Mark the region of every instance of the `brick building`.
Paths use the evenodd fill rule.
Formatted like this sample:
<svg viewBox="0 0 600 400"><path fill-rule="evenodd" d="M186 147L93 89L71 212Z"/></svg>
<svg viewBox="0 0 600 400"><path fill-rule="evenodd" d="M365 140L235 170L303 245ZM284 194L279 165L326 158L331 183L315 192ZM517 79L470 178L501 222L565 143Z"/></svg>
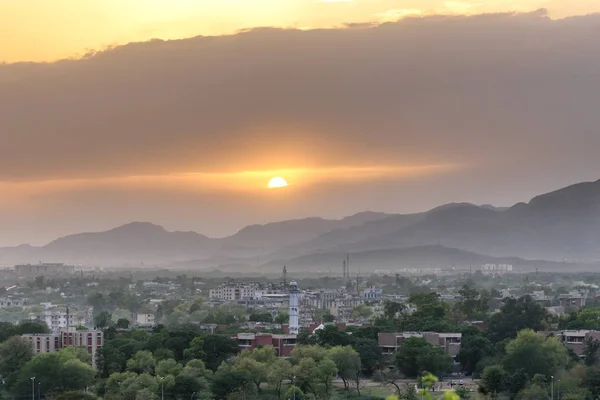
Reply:
<svg viewBox="0 0 600 400"><path fill-rule="evenodd" d="M274 348L277 356L282 357L287 357L290 355L296 344L296 335L283 334L239 333L233 338L236 340L241 351L246 350L252 351L255 348L261 346Z"/></svg>

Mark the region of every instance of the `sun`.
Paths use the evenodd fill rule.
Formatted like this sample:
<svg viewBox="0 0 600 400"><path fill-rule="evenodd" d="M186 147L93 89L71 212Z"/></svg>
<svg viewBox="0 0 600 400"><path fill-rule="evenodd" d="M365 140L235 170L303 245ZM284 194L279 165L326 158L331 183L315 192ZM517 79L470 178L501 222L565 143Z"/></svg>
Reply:
<svg viewBox="0 0 600 400"><path fill-rule="evenodd" d="M288 185L286 181L286 180L281 177L275 177L271 179L268 184L268 188L278 188L285 187Z"/></svg>

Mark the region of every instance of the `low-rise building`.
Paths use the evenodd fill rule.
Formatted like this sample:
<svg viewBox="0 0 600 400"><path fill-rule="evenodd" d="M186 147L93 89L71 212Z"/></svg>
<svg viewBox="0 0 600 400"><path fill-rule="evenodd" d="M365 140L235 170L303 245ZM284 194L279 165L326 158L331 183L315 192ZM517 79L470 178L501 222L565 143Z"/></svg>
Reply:
<svg viewBox="0 0 600 400"><path fill-rule="evenodd" d="M251 351L259 346L274 347L277 357L287 357L290 355L296 344L297 336L288 334L271 334L239 333L233 338L236 340L241 351L247 350Z"/></svg>
<svg viewBox="0 0 600 400"><path fill-rule="evenodd" d="M139 325L152 326L155 324L155 315L152 313L136 313L138 314L134 314L134 318L135 324Z"/></svg>
<svg viewBox="0 0 600 400"><path fill-rule="evenodd" d="M572 291L567 294L559 295L560 306L564 307L565 312L577 312L586 305L586 300L588 296L588 293L584 291Z"/></svg>
<svg viewBox="0 0 600 400"><path fill-rule="evenodd" d="M441 347L446 353L454 358L460 351L462 339L462 333L448 333L426 332L402 332L400 333L378 333L378 342L383 354L386 355L392 355L400 348L405 340L412 337L423 338L431 345Z"/></svg>
<svg viewBox="0 0 600 400"><path fill-rule="evenodd" d="M7 298L0 298L0 309L10 308L17 307L23 307L24 303L23 301L24 300L11 298Z"/></svg>

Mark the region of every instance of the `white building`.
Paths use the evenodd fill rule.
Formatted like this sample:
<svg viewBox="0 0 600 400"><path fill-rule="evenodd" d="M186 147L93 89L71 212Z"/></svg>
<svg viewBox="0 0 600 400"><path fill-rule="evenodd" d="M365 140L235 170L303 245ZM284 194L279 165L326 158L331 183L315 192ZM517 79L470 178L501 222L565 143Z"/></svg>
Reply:
<svg viewBox="0 0 600 400"><path fill-rule="evenodd" d="M48 327L51 331L56 332L63 328L68 328L68 319L67 312L55 310L56 311L45 311L40 317L41 320L45 322Z"/></svg>
<svg viewBox="0 0 600 400"><path fill-rule="evenodd" d="M155 315L152 313L137 313L139 314L135 314L135 323L138 325L148 325L153 326L155 323Z"/></svg>
<svg viewBox="0 0 600 400"><path fill-rule="evenodd" d="M209 290L209 298L213 299L217 299L229 301L244 300L252 300L256 299L256 286L251 284L223 284L217 288Z"/></svg>

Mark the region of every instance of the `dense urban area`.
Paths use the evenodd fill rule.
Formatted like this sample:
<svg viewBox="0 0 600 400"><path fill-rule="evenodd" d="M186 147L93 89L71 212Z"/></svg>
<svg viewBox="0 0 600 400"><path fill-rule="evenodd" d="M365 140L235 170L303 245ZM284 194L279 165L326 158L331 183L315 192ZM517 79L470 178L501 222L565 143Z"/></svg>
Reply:
<svg viewBox="0 0 600 400"><path fill-rule="evenodd" d="M367 276L352 273L348 257L338 275L311 277L282 268L280 275L257 277L192 276L189 271L155 270L122 271L85 268L59 264L20 265L1 271L0 308L0 373L2 377L2 399L245 399L364 399L395 397L400 399L441 398L478 399L593 399L600 395L600 273L518 272L509 265L484 265L475 270L415 271L411 273L380 273Z"/></svg>

